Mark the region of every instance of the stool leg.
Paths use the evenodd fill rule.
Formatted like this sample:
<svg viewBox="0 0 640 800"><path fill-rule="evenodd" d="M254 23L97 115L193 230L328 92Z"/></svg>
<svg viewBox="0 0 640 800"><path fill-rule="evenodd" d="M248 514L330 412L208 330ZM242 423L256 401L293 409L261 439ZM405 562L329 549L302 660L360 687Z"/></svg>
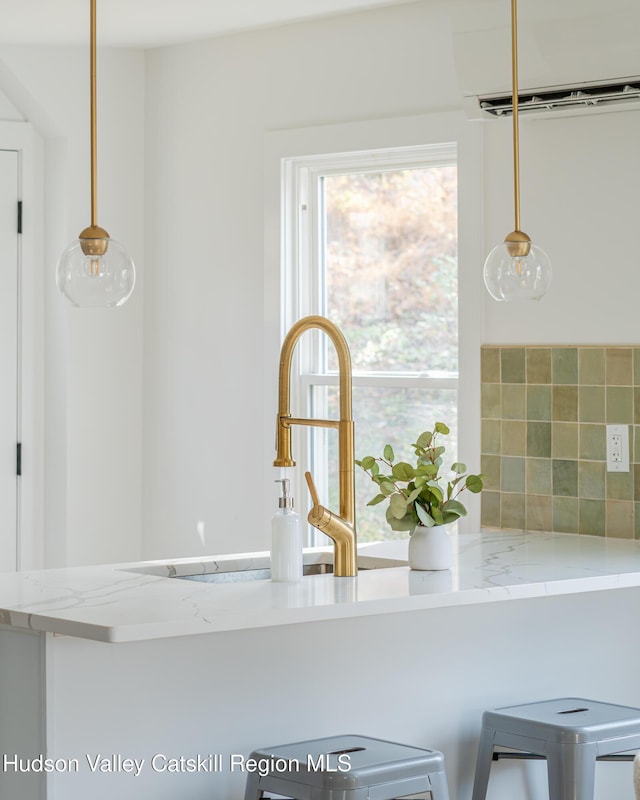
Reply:
<svg viewBox="0 0 640 800"><path fill-rule="evenodd" d="M596 753L594 748L583 745L552 745L548 747L547 760L549 795L550 800L594 800L595 774Z"/></svg>
<svg viewBox="0 0 640 800"><path fill-rule="evenodd" d="M263 793L259 788L259 775L254 772L248 773L245 789L244 800L261 800Z"/></svg>
<svg viewBox="0 0 640 800"><path fill-rule="evenodd" d="M493 731L483 728L481 732L476 763L472 796L472 800L485 800L488 785L494 747L493 742Z"/></svg>
<svg viewBox="0 0 640 800"><path fill-rule="evenodd" d="M449 800L448 784L445 772L435 772L429 775L430 785L431 800Z"/></svg>

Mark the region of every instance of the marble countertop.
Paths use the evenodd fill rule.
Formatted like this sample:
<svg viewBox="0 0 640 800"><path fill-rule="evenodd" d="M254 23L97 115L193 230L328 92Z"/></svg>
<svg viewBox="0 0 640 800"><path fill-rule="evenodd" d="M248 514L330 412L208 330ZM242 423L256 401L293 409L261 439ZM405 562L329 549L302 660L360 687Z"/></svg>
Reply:
<svg viewBox="0 0 640 800"><path fill-rule="evenodd" d="M579 535L486 530L480 533L454 535L454 562L451 570L440 572L414 572L405 565L407 541L365 545L359 551L371 557L389 558L404 565L361 571L357 578L334 578L331 574L308 576L295 585L264 580L227 584L211 584L173 578L177 575L212 572L250 558L254 566L268 566L268 554L262 554L73 568L0 574L0 624L14 629L62 634L106 642L124 642L444 607L640 586L640 542Z"/></svg>

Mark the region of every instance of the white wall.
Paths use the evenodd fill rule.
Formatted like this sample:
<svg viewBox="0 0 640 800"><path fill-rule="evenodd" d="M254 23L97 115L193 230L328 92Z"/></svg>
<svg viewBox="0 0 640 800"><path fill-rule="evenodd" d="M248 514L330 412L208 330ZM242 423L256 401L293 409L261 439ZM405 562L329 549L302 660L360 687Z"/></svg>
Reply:
<svg viewBox="0 0 640 800"><path fill-rule="evenodd" d="M47 564L111 561L255 549L267 546L269 509L273 506L271 422L275 414L278 337L276 308L264 312L265 285L275 279L264 271L264 141L275 130L421 115L461 108L453 55L453 30L465 17L465 2L455 3L455 24L449 17L448 3L424 2L319 20L146 52L105 50L99 56L100 222L133 252L141 274L145 247L150 266L128 306L110 315L66 309L53 284L53 267L60 251L87 223L89 196L88 98L86 48L0 47L0 86L12 107L36 126L45 143L45 262L41 268L45 295L45 511ZM522 123L522 220L524 229L549 251L556 273L550 294L538 304L518 307L496 304L480 293L485 342L635 342L634 301L637 269L625 254L637 217L639 111ZM484 126L484 207L486 252L512 228L510 127L499 122ZM604 316L608 286L619 304L610 319Z"/></svg>
<svg viewBox="0 0 640 800"><path fill-rule="evenodd" d="M270 309L265 329L263 302L265 278L263 246L264 134L277 129L416 114L431 108L440 110L458 104L447 16L420 3L397 8L271 29L191 45L152 51L147 55L147 243L149 264L145 301L145 402L143 459L145 556L157 557L243 550L268 546L268 514L276 498L272 469L278 346L277 309ZM197 536L198 520L204 522L204 538Z"/></svg>
<svg viewBox="0 0 640 800"><path fill-rule="evenodd" d="M44 139L44 253L37 281L44 294L44 346L45 444L45 562L48 566L139 558L141 518L140 496L141 440L142 282L128 305L116 312L84 311L68 308L55 287L55 264L60 252L89 222L89 109L88 48L2 47L0 51L0 88ZM99 222L117 239L126 243L137 263L140 277L143 265L143 203L144 55L138 50L100 50L98 57L98 84ZM36 215L33 209L25 209L25 224Z"/></svg>
<svg viewBox="0 0 640 800"><path fill-rule="evenodd" d="M635 257L629 256L631 241L640 213L640 198L636 190L640 177L640 157L637 146L640 133L640 111L626 111L587 116L533 120L523 119L521 126L521 228L550 255L554 274L550 291L538 304L495 304L485 297L485 343L632 344L640 341L637 313L638 274ZM485 217L488 248L501 241L513 227L509 126L491 125L485 126Z"/></svg>
<svg viewBox="0 0 640 800"><path fill-rule="evenodd" d="M153 272L147 280L145 335L145 407L143 458L144 554L159 557L260 548L268 545L268 509L273 505L271 421L275 412L278 337L276 308L261 309L264 289L275 279L263 256L263 142L270 131L423 114L461 107L453 56L453 29L465 19L464 3L455 4L453 23L444 4L422 2L259 31L185 46L155 50L147 53L147 234ZM556 275L549 296L532 305L495 304L483 291L478 294L484 318L482 339L487 343L637 342L634 314L636 269L625 254L639 209L635 190L640 173L637 147L640 111L540 121L523 120L521 135L523 228L550 253ZM508 120L484 125L484 205L475 211L485 218L485 253L513 229L511 131ZM607 285L620 305L610 319L605 317Z"/></svg>

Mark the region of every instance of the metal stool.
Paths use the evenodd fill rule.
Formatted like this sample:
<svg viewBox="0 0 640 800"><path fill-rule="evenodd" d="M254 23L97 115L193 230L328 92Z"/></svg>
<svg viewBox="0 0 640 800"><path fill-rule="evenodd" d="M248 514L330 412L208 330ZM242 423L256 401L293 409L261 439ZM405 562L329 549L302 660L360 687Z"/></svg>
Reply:
<svg viewBox="0 0 640 800"><path fill-rule="evenodd" d="M267 790L297 800L393 800L409 796L431 794L432 800L449 800L443 754L437 751L417 748L363 736L344 735L265 748L252 752L246 768L248 773L244 800L259 800ZM255 772L248 769L255 764Z"/></svg>
<svg viewBox="0 0 640 800"><path fill-rule="evenodd" d="M594 800L595 760L632 760L633 756L613 755L640 748L640 709L579 698L560 698L529 704L502 708L484 713L476 766L472 800L485 800L492 761L502 757L521 758L543 758L547 760L549 800ZM493 753L495 746L517 749L519 753Z"/></svg>

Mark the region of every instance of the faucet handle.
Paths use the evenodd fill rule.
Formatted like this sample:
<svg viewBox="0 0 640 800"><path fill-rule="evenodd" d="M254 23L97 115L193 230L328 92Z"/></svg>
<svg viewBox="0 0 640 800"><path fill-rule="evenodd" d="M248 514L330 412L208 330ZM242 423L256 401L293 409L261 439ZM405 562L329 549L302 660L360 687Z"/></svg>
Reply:
<svg viewBox="0 0 640 800"><path fill-rule="evenodd" d="M313 479L309 470L305 472L305 477L311 497L314 508L320 506L319 498L317 492Z"/></svg>

